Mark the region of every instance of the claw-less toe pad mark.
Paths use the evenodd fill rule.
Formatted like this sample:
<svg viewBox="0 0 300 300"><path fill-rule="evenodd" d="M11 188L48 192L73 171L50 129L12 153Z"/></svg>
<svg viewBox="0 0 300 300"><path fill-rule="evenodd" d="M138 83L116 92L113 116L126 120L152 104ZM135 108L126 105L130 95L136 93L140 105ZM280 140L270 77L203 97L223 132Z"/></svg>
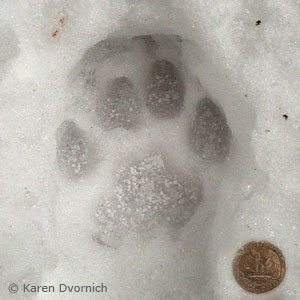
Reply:
<svg viewBox="0 0 300 300"><path fill-rule="evenodd" d="M99 101L97 108L97 112L103 127L107 129L122 128L129 129L136 126L138 121L140 105L132 83L127 77L120 77L115 79L108 85L105 97L104 99Z"/></svg>
<svg viewBox="0 0 300 300"><path fill-rule="evenodd" d="M170 62L166 60L158 60L153 64L146 88L147 89L146 104L148 109L155 117L160 118L172 118L178 115L184 103L184 95L185 93L184 84L176 67Z"/></svg>
<svg viewBox="0 0 300 300"><path fill-rule="evenodd" d="M231 131L227 123L225 114L214 104L212 100L206 98L197 103L196 113L195 117L189 129L189 140L191 148L203 159L208 160L218 161L222 160L229 154L230 148Z"/></svg>
<svg viewBox="0 0 300 300"><path fill-rule="evenodd" d="M104 200L96 214L97 218L100 223L101 240L111 246L117 246L123 236L130 232L137 233L144 233L159 225L177 229L185 225L190 219L198 207L201 197L200 186L188 183L177 175L167 170L163 161L160 155L155 155L147 158L138 163L125 168L122 168L117 172L114 193L112 196Z"/></svg>
<svg viewBox="0 0 300 300"><path fill-rule="evenodd" d="M84 134L77 126L73 121L64 121L57 130L57 153L56 157L58 166L62 173L68 177L74 179L81 177L85 173L89 167L91 158L91 152L89 144Z"/></svg>

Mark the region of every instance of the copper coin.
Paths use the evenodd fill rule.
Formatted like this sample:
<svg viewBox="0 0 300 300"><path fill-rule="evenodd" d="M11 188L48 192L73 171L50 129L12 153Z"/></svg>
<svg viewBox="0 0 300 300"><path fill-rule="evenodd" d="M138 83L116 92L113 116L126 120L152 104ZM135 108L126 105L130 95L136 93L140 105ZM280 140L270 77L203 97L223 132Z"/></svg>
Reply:
<svg viewBox="0 0 300 300"><path fill-rule="evenodd" d="M233 262L233 273L236 280L241 287L250 292L258 294L270 291L278 286L282 281L284 277L286 268L284 256L279 249L270 243L263 241L258 242L251 242L245 245L238 252Z"/></svg>

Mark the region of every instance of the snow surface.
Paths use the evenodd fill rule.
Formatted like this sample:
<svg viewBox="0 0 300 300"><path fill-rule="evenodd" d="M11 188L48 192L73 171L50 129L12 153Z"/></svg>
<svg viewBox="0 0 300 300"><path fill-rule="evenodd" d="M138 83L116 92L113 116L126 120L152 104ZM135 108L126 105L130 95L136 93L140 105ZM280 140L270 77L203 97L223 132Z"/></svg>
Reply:
<svg viewBox="0 0 300 300"><path fill-rule="evenodd" d="M230 299L300 300L300 154L299 100L300 88L300 0L256 1L222 0L72 0L3 0L0 4L0 202L0 250L0 299L41 299L187 300L226 300ZM253 240L267 240L280 248L286 258L287 272L281 285L269 293L258 295L249 294L239 287L232 275L232 261L237 250L245 243ZM121 222L122 213L109 214L122 236L117 247L109 247L103 240L103 222L99 220L99 209L117 192L120 173L130 176L120 191L131 194L127 201L147 213L137 199L142 194L155 201L150 205L160 205L159 192L163 191L164 204L146 217L147 225L136 211L125 206L127 221ZM73 294L67 293L9 294L8 284L24 282L42 285L84 285L103 282L108 288L108 293ZM155 220L163 215L166 219L178 213L175 201L188 194L183 179L200 191L199 201L185 217L182 226L164 226ZM214 113L197 117L197 109L204 98L211 101ZM145 160L151 180L132 177ZM114 83L117 78L126 78L124 92L116 93ZM166 73L155 73L155 63L164 61L170 67ZM129 189L132 183L139 185L150 182L144 189L140 187L132 194ZM164 106L171 99L175 99L171 113ZM130 230L140 224L147 227L147 231ZM194 147L193 132L197 132L198 146ZM158 190L154 186L161 176L162 184ZM123 98L127 101L120 110L118 104ZM156 158L152 170L148 159ZM73 130L68 135L64 129L71 126ZM178 189L168 191L168 184ZM103 118L101 107L108 112ZM154 99L163 101L155 106ZM113 104L105 106L109 98Z"/></svg>

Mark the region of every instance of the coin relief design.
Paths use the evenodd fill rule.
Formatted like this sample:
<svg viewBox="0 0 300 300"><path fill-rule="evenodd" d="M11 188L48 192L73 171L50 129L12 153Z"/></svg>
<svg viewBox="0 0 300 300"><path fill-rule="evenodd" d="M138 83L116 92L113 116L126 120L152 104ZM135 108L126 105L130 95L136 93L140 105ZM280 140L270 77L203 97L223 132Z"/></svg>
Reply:
<svg viewBox="0 0 300 300"><path fill-rule="evenodd" d="M284 256L279 249L270 243L263 241L258 242L251 242L247 244L239 250L233 262L233 273L235 278L241 287L250 292L259 294L260 293L264 293L270 291L278 286L282 281L284 277L286 268Z"/></svg>

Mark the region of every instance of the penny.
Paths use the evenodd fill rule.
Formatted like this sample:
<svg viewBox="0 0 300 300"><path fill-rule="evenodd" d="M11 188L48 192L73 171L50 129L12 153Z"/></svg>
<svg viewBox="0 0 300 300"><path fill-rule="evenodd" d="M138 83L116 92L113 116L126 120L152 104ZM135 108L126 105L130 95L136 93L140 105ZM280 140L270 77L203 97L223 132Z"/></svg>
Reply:
<svg viewBox="0 0 300 300"><path fill-rule="evenodd" d="M233 273L236 280L242 288L249 292L258 294L270 291L277 287L282 281L284 277L286 268L284 256L280 250L269 242L261 241L257 242L250 242L243 246L238 252L233 262Z"/></svg>

